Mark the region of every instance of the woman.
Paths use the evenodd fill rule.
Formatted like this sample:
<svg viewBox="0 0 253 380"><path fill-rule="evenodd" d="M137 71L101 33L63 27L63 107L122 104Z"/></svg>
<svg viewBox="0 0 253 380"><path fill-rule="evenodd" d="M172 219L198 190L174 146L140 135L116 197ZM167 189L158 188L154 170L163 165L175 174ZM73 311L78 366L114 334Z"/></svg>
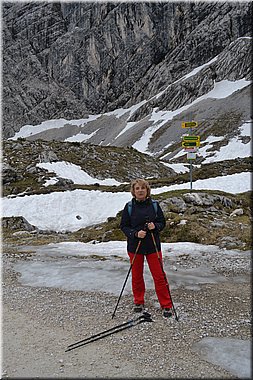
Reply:
<svg viewBox="0 0 253 380"><path fill-rule="evenodd" d="M162 267L162 260L161 245L159 233L165 226L165 219L161 208L157 202L152 200L150 196L151 191L149 183L142 179L137 179L131 182L131 192L133 199L125 205L122 215L120 227L127 238L127 249L132 267L132 287L135 307L134 312L142 312L144 308L145 284L143 274L145 256L153 278L156 292L160 305L163 310L163 317L172 317L172 303L169 290L169 286L167 282L165 274Z"/></svg>

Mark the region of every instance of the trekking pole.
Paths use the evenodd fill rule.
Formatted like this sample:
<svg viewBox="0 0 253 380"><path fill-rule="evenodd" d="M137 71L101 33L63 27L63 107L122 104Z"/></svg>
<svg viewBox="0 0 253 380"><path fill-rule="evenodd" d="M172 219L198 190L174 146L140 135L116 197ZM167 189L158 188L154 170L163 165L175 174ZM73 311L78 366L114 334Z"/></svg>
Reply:
<svg viewBox="0 0 253 380"><path fill-rule="evenodd" d="M163 268L163 265L159 255L157 245L155 240L154 235L152 231L150 231L151 233L152 238L155 248L158 258L160 264L164 277L169 294L171 301L173 309L175 315L175 319L178 321L179 319L176 312L171 295L171 294L167 278L165 272Z"/></svg>
<svg viewBox="0 0 253 380"><path fill-rule="evenodd" d="M150 322L154 321L150 318L143 318L138 321L133 321L127 325L123 326L122 327L97 337L84 342L77 345L75 345L66 349L65 352L71 351L72 350L83 346L96 341L105 337L116 333L132 327L138 324L145 322Z"/></svg>
<svg viewBox="0 0 253 380"><path fill-rule="evenodd" d="M139 240L137 247L135 251L135 253L129 269L124 283L120 294L116 305L114 311L112 315L112 319L114 318L117 308L123 292L128 279L130 273L138 251L141 243L141 240Z"/></svg>
<svg viewBox="0 0 253 380"><path fill-rule="evenodd" d="M137 318L130 320L129 321L97 334L91 336L73 344L69 345L65 351L66 352L70 351L77 348L81 347L87 344L91 343L108 336L124 330L132 327L138 324L146 322L153 322L153 321L150 314L148 313L143 313L143 315L142 315Z"/></svg>

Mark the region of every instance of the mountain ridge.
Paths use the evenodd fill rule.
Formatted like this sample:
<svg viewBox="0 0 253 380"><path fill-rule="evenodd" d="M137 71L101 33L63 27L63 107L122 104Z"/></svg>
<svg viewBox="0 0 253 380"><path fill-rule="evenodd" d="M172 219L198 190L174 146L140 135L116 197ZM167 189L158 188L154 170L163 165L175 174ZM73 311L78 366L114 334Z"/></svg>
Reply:
<svg viewBox="0 0 253 380"><path fill-rule="evenodd" d="M77 3L3 4L3 97L4 101L3 114L3 134L4 138L13 136L24 124L37 124L45 120L63 117L70 119L83 117L88 114L111 111L121 107L128 107L154 95L190 71L213 58L225 49L236 39L251 35L251 20L252 4L247 2L241 3L149 3ZM240 79L249 74L250 57L240 73ZM162 106L170 107L167 101Z"/></svg>

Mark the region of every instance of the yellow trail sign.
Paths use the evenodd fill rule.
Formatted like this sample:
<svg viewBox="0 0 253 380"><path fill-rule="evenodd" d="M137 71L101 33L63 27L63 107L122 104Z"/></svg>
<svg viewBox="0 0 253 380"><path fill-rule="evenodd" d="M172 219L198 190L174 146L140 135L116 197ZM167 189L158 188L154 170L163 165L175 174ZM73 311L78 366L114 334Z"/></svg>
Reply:
<svg viewBox="0 0 253 380"><path fill-rule="evenodd" d="M199 141L200 143L200 136L196 136L190 135L192 136L183 136L183 141L186 141L184 142L189 141Z"/></svg>
<svg viewBox="0 0 253 380"><path fill-rule="evenodd" d="M200 141L183 141L182 143L182 147L199 147L200 145Z"/></svg>
<svg viewBox="0 0 253 380"><path fill-rule="evenodd" d="M192 121L190 122L182 122L181 126L183 127L181 128L193 128L198 126L198 123L196 121Z"/></svg>

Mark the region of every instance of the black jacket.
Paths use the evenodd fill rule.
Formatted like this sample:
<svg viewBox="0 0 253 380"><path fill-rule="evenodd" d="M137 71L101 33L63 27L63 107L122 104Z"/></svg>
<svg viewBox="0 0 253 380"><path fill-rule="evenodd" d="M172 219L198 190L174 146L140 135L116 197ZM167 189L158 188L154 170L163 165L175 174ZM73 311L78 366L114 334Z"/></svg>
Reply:
<svg viewBox="0 0 253 380"><path fill-rule="evenodd" d="M159 231L160 231L164 228L166 223L164 215L159 204L157 204L157 214L155 211L154 207L152 203L151 198L149 198L144 201L137 201L134 197L132 200L132 207L131 216L129 215L128 208L128 204L125 205L122 215L120 226L121 229L127 238L127 248L128 252L135 253L138 243L140 239L135 236L136 232L142 230L146 230L145 224L148 222L154 222L155 226L155 230L152 230L156 243L158 251L162 250L161 249L161 244L159 235ZM156 251L150 230L147 230L147 234L145 238L141 239L141 243L139 248L138 253L147 254L156 252Z"/></svg>

